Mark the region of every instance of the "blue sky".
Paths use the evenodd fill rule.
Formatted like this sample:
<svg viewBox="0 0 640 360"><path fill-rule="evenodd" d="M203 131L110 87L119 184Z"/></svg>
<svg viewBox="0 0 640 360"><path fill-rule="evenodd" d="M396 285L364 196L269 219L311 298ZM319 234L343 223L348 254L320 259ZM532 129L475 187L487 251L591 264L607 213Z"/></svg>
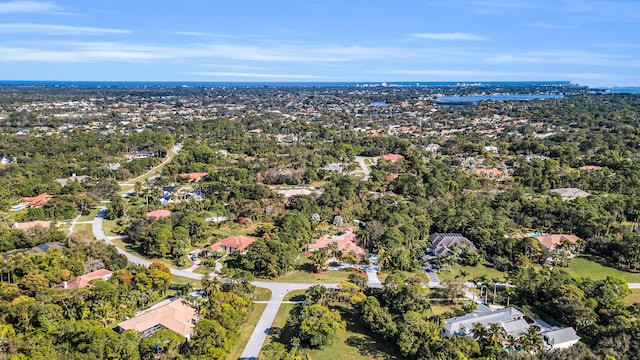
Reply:
<svg viewBox="0 0 640 360"><path fill-rule="evenodd" d="M592 86L640 86L640 0L333 0L245 0L221 1L130 0L0 1L0 80L180 81L423 81L490 81L565 80Z"/></svg>

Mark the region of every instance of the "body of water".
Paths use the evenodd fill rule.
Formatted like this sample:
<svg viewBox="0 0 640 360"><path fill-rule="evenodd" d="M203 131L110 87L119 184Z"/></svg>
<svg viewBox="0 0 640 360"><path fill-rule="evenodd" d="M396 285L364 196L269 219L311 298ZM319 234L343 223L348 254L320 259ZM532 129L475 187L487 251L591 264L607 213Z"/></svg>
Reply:
<svg viewBox="0 0 640 360"><path fill-rule="evenodd" d="M556 99L564 97L560 94L515 94L513 95L497 95L475 96L447 96L441 97L437 99L438 102L447 103L477 103L481 101L499 101L516 100L525 101L529 100L550 99Z"/></svg>

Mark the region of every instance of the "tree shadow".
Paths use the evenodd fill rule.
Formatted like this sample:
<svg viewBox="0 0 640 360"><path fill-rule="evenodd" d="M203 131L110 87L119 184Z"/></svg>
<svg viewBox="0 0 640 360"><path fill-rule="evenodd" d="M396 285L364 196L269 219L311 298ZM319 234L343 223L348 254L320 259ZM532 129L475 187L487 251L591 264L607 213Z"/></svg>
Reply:
<svg viewBox="0 0 640 360"><path fill-rule="evenodd" d="M304 271L310 273L314 272L313 271L313 264L309 263L305 263L297 266L297 270Z"/></svg>
<svg viewBox="0 0 640 360"><path fill-rule="evenodd" d="M379 347L379 343L374 339L368 336L362 337L355 336L351 336L346 339L346 344L352 347L357 348L360 355L367 357L378 359L382 359L395 360L399 358L385 351Z"/></svg>
<svg viewBox="0 0 640 360"><path fill-rule="evenodd" d="M289 301L304 301L306 298L305 294L299 294L290 297Z"/></svg>

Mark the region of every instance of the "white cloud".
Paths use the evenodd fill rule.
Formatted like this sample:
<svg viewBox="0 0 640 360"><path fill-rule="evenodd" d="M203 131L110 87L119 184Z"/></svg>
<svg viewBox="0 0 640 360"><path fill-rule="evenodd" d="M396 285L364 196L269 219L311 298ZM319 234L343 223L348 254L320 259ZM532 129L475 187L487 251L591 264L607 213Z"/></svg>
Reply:
<svg viewBox="0 0 640 360"><path fill-rule="evenodd" d="M189 72L190 75L205 76L230 77L253 78L285 79L328 79L324 76L314 75L288 74L282 74L260 73L231 72Z"/></svg>
<svg viewBox="0 0 640 360"><path fill-rule="evenodd" d="M252 66L241 65L219 64L203 64L200 66L207 67L226 69L248 70L268 70L270 69L266 67Z"/></svg>
<svg viewBox="0 0 640 360"><path fill-rule="evenodd" d="M199 32L187 31L177 31L175 32L170 32L169 34L185 36L198 37L222 38L237 38L237 36L235 35L226 34L212 33Z"/></svg>
<svg viewBox="0 0 640 360"><path fill-rule="evenodd" d="M415 33L410 35L416 38L432 40L449 41L473 41L486 40L486 38L482 36L468 33L460 32L450 32L446 33Z"/></svg>
<svg viewBox="0 0 640 360"><path fill-rule="evenodd" d="M94 35L117 34L125 34L130 33L130 30L122 29L99 28L91 27L81 27L66 25L35 24L23 23L15 23L13 24L0 24L0 33L8 34L25 33L34 33L46 35Z"/></svg>
<svg viewBox="0 0 640 360"><path fill-rule="evenodd" d="M24 1L12 1L8 2L0 3L0 13L40 13L53 12L57 10L58 6L50 2Z"/></svg>
<svg viewBox="0 0 640 360"><path fill-rule="evenodd" d="M609 67L613 66L632 67L636 67L640 66L640 60L630 57L596 53L581 51L534 51L522 53L497 55L488 57L485 60L490 63L538 64L558 64L577 65L598 66Z"/></svg>

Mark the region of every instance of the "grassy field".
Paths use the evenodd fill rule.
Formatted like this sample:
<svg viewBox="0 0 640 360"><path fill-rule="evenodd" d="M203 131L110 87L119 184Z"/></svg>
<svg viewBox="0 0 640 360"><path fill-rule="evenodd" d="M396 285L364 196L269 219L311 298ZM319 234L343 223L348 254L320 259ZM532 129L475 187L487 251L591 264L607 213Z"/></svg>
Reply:
<svg viewBox="0 0 640 360"><path fill-rule="evenodd" d="M640 273L633 273L619 270L604 265L599 258L594 257L580 256L572 259L570 266L567 270L571 275L577 278L587 278L595 280L599 280L604 279L609 276L621 278L628 282L640 282Z"/></svg>
<svg viewBox="0 0 640 360"><path fill-rule="evenodd" d="M116 220L105 220L107 219L103 220L103 230L107 236L116 236L119 234L116 234L113 230L118 226Z"/></svg>
<svg viewBox="0 0 640 360"><path fill-rule="evenodd" d="M193 270L194 273L205 274L209 274L213 272L215 270L211 268L204 266L199 266Z"/></svg>
<svg viewBox="0 0 640 360"><path fill-rule="evenodd" d="M237 342L226 359L235 360L240 358L244 349L250 338L252 333L256 326L263 312L266 307L266 304L254 304L250 314L249 315L246 323L241 327L239 337Z"/></svg>
<svg viewBox="0 0 640 360"><path fill-rule="evenodd" d="M348 271L329 271L322 273L316 273L298 270L297 270L277 278L268 280L266 281L295 283L308 283L331 284L339 283L344 280L348 280L348 276L352 272Z"/></svg>
<svg viewBox="0 0 640 360"><path fill-rule="evenodd" d="M95 239L92 228L92 224L75 224L73 228L73 232L76 232L81 231L85 232L90 235L89 236L90 239Z"/></svg>
<svg viewBox="0 0 640 360"><path fill-rule="evenodd" d="M303 301L305 297L306 290L293 290L286 294L283 300L284 301Z"/></svg>
<svg viewBox="0 0 640 360"><path fill-rule="evenodd" d="M630 305L640 301L640 289L631 289L631 294L625 298L625 301Z"/></svg>
<svg viewBox="0 0 640 360"><path fill-rule="evenodd" d="M272 294L271 290L270 290L266 288L256 287L254 291L254 300L257 301L267 301L271 298Z"/></svg>
<svg viewBox="0 0 640 360"><path fill-rule="evenodd" d="M199 280L184 277L173 275L171 277L172 283L177 284L182 284L191 283L194 288L200 288L201 284Z"/></svg>
<svg viewBox="0 0 640 360"><path fill-rule="evenodd" d="M100 209L92 209L89 214L84 216L80 216L80 218L78 218L78 222L93 221Z"/></svg>
<svg viewBox="0 0 640 360"><path fill-rule="evenodd" d="M277 341L277 337L276 333L277 333L279 329L283 328L289 315L290 311L294 308L295 304L281 304L281 305L275 317L271 327L272 331L268 335L263 347L274 341ZM258 358L262 358L260 355Z"/></svg>
<svg viewBox="0 0 640 360"><path fill-rule="evenodd" d="M368 329L364 328L348 311L344 311L344 308L337 307L346 323L346 330L339 330L332 345L326 346L321 349L304 349L303 352L308 353L313 360L331 360L344 358L354 360L395 359L399 359L388 346L378 339L374 338ZM280 309L273 324L272 328L282 328L285 324L289 313L295 305L291 304L283 304ZM274 340L270 334L267 340L268 343Z"/></svg>
<svg viewBox="0 0 640 360"><path fill-rule="evenodd" d="M488 279L499 278L502 282L505 278L506 273L499 271L495 269L482 264L481 264L474 267L470 266L466 266L456 265L452 266L450 270L441 271L437 275L440 280L451 280L468 281L475 277L485 275ZM465 271L469 274L463 278L454 279L462 272L461 271Z"/></svg>
<svg viewBox="0 0 640 360"><path fill-rule="evenodd" d="M455 305L453 304L448 304L444 302L440 302L436 303L432 303L431 308L431 310L434 315L438 315L449 312L454 313L458 310L462 310L462 305L460 304Z"/></svg>

